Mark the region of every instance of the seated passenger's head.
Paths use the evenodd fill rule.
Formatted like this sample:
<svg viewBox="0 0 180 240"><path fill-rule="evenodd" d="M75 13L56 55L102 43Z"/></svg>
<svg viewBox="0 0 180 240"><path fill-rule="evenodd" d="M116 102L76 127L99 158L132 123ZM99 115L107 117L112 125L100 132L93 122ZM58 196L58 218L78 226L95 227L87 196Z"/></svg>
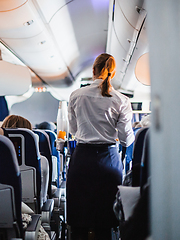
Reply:
<svg viewBox="0 0 180 240"><path fill-rule="evenodd" d="M143 127L141 123L142 122L135 122L132 124L132 128L134 128L134 129Z"/></svg>
<svg viewBox="0 0 180 240"><path fill-rule="evenodd" d="M144 116L140 122L143 128L144 127L150 127L151 123L150 114L145 116Z"/></svg>
<svg viewBox="0 0 180 240"><path fill-rule="evenodd" d="M41 129L45 129L53 131L56 129L56 125L52 122L45 122L47 121L43 122L39 124L36 125L36 128Z"/></svg>
<svg viewBox="0 0 180 240"><path fill-rule="evenodd" d="M6 117L3 122L1 127L4 128L26 128L32 130L32 126L30 122L27 119L17 115L10 115Z"/></svg>
<svg viewBox="0 0 180 240"><path fill-rule="evenodd" d="M100 85L102 97L103 96L111 97L110 92L112 87L110 82L111 80L114 76L116 72L116 63L114 57L109 54L103 53L104 54L100 54L95 60L93 66L93 79L101 79L103 80L101 84Z"/></svg>

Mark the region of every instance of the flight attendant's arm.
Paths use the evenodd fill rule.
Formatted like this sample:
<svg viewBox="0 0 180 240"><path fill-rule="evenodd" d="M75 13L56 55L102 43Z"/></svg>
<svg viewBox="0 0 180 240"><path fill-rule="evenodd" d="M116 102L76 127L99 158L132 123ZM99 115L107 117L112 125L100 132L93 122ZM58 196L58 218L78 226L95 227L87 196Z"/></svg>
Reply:
<svg viewBox="0 0 180 240"><path fill-rule="evenodd" d="M76 117L73 105L73 101L71 101L71 96L69 101L68 108L68 113L69 127L69 131L72 135L76 135L75 134L77 130L77 124Z"/></svg>
<svg viewBox="0 0 180 240"><path fill-rule="evenodd" d="M135 137L134 138L134 133L133 131L131 122L132 118L132 110L131 105L129 99L126 99L126 101L122 107L121 106L119 118L117 123L118 137L122 146L127 147L131 145L134 141Z"/></svg>

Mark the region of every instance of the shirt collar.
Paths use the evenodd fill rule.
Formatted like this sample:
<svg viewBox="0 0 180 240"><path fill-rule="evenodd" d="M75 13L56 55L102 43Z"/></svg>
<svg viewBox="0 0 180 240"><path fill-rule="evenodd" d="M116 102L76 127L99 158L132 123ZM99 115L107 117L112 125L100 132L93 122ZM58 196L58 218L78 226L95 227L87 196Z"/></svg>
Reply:
<svg viewBox="0 0 180 240"><path fill-rule="evenodd" d="M104 80L100 79L96 79L92 82L91 86L93 84L94 85L98 85Z"/></svg>
<svg viewBox="0 0 180 240"><path fill-rule="evenodd" d="M93 85L91 84L96 85L100 85L100 83L104 80L100 79L96 79L90 84ZM112 85L112 89L115 89L113 87Z"/></svg>

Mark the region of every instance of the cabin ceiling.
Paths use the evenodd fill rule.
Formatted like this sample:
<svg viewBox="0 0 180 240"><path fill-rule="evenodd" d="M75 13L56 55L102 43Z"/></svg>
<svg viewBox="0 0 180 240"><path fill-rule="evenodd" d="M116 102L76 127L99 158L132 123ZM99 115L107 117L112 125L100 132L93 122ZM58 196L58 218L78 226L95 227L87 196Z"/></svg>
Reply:
<svg viewBox="0 0 180 240"><path fill-rule="evenodd" d="M10 55L6 50L6 48L11 50L21 61L17 63L22 62L34 72L32 80L34 85L38 84L41 82L49 84L57 87L63 85L68 85L75 80L79 72L91 65L97 55L106 50L106 46L108 23L108 16L109 0L103 0L53 0L0 0L0 35L2 47L2 56L3 60L16 63L15 59L11 59Z"/></svg>
<svg viewBox="0 0 180 240"><path fill-rule="evenodd" d="M135 64L140 56L149 51L148 48L146 33L146 17L147 13L144 7L144 0L52 0L0 0L0 48L2 51L2 59L11 63L27 66L30 70L33 86L39 86L44 85L57 89L65 89L60 94L63 99L63 94L67 94L67 87L71 91L73 86L77 87L76 82L79 77L91 77L92 72L91 68L95 58L102 52L107 52L111 54L115 57L117 64L117 72L112 85L117 89L128 90L133 91L137 88L143 88L142 84L135 78L134 72ZM60 92L56 92L56 97Z"/></svg>

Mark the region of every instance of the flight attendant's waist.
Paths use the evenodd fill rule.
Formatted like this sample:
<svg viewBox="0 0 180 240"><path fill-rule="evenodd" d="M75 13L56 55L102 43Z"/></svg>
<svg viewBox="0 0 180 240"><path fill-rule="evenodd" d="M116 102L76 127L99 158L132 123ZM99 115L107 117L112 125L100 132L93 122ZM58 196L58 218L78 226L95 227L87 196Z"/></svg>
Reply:
<svg viewBox="0 0 180 240"><path fill-rule="evenodd" d="M79 143L76 145L80 147L91 148L104 148L108 149L106 148L116 147L116 144L114 143L103 143L101 144L97 143L91 144L93 143Z"/></svg>

